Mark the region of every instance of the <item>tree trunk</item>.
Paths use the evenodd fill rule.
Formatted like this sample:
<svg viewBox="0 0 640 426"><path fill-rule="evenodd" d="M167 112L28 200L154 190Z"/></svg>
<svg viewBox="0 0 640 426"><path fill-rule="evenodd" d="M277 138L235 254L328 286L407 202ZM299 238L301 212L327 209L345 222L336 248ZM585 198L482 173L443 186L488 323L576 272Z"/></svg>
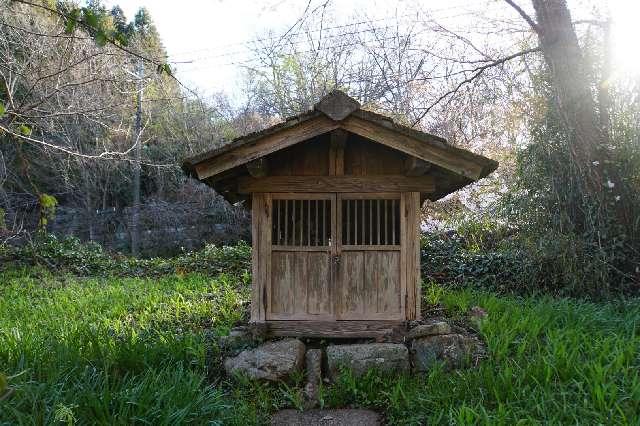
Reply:
<svg viewBox="0 0 640 426"><path fill-rule="evenodd" d="M589 67L581 51L568 8L565 0L532 0L538 23L530 22L538 35L543 54L551 75L559 114L567 131L569 147L575 169L581 185L581 198L594 201L599 211L599 222L610 220L607 204L613 206L613 214L617 222L625 227L628 231L632 231L635 214L628 198L629 190L619 171L618 166L611 161L609 118L611 102L607 88L601 89L598 93L600 104L598 109L594 97L594 89L591 84L592 78L589 74ZM609 59L605 58L604 73L611 73ZM609 28L605 28L605 43L609 43ZM582 221L577 217L575 224L580 225ZM583 211L582 207L578 206L578 211ZM506 0L512 4L513 0Z"/></svg>
<svg viewBox="0 0 640 426"><path fill-rule="evenodd" d="M568 132L571 155L578 170L585 180L586 190L600 200L604 187L604 174L603 169L607 163L607 137L599 125L599 118L593 96L586 62L582 54L567 5L565 0L532 0L537 19L537 30L543 54L551 75L559 114Z"/></svg>
<svg viewBox="0 0 640 426"><path fill-rule="evenodd" d="M610 86L613 73L611 59L612 52L611 27L611 21L609 20L604 24L603 31L603 62L602 73L598 88L598 105L600 126L604 135L609 139L611 136L610 130L611 126L611 112L612 104Z"/></svg>

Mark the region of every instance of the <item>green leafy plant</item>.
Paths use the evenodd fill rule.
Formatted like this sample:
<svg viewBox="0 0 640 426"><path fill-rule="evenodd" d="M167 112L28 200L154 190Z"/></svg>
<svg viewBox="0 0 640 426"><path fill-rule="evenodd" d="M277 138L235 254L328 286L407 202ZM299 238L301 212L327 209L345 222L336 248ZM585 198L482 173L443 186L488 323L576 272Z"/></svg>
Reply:
<svg viewBox="0 0 640 426"><path fill-rule="evenodd" d="M41 193L39 196L39 219L38 226L41 231L47 230L45 229L49 221L53 219L55 215L55 211L58 204L57 200L54 196L47 194Z"/></svg>
<svg viewBox="0 0 640 426"><path fill-rule="evenodd" d="M78 404L66 405L62 404L58 404L55 409L54 420L57 422L65 423L68 426L73 426L77 420L74 414L74 409L78 407Z"/></svg>
<svg viewBox="0 0 640 426"><path fill-rule="evenodd" d="M429 305L434 306L439 304L442 300L442 298L445 292L445 289L434 281L430 280L428 284L425 286L424 297L425 302Z"/></svg>

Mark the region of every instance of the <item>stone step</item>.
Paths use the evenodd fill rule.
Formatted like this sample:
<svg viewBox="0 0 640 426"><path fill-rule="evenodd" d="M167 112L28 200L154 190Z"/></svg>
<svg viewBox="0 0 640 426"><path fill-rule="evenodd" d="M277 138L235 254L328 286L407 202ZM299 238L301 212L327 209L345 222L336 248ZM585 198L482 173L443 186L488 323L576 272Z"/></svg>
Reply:
<svg viewBox="0 0 640 426"><path fill-rule="evenodd" d="M381 415L371 410L359 409L317 409L305 411L301 411L292 409L287 409L277 412L272 418L271 425L276 426L374 426L378 426L383 424Z"/></svg>

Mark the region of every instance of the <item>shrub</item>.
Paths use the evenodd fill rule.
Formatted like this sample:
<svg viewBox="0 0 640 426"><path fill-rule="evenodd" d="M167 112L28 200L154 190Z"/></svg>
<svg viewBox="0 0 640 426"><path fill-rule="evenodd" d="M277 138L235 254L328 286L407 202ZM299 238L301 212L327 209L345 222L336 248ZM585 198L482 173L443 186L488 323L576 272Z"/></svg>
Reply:
<svg viewBox="0 0 640 426"><path fill-rule="evenodd" d="M232 246L223 246L207 245L201 251L187 252L172 258L159 258L141 259L108 253L100 245L93 243L83 243L74 237L58 238L52 235L43 235L21 247L3 246L0 250L0 268L5 269L9 268L38 266L57 272L64 272L82 276L105 276L109 275L138 277L174 274L200 273L210 275L216 275L222 272L242 276L250 272L251 251L250 245L242 241Z"/></svg>
<svg viewBox="0 0 640 426"><path fill-rule="evenodd" d="M467 228L460 228L462 232L452 231L434 234L424 234L421 239L421 263L423 279L451 287L478 287L505 293L529 294L543 293L561 296L570 296L596 298L606 298L623 294L637 294L639 289L637 282L631 277L627 280L614 279L615 272L608 253L584 239L573 235L549 231L544 234L530 236L525 233L511 234L503 229L476 228L472 236L462 234Z"/></svg>

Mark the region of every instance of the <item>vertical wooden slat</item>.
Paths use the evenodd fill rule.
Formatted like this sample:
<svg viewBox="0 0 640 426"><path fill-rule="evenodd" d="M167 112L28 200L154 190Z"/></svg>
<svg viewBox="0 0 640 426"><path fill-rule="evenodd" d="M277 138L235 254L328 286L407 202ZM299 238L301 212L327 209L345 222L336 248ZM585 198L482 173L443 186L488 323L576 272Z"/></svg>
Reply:
<svg viewBox="0 0 640 426"><path fill-rule="evenodd" d="M304 200L300 200L299 202L300 206L300 220L299 218L300 226L300 230L299 245L301 246L303 245L305 230L305 225L304 204Z"/></svg>
<svg viewBox="0 0 640 426"><path fill-rule="evenodd" d="M326 244L325 237L326 239L326 200L322 200L322 245L325 246Z"/></svg>
<svg viewBox="0 0 640 426"><path fill-rule="evenodd" d="M354 200L354 225L353 223L354 229L354 240L352 244L357 245L359 240L358 235L359 237L359 225L358 204L358 200Z"/></svg>
<svg viewBox="0 0 640 426"><path fill-rule="evenodd" d="M366 244L365 241L365 214L364 201L366 200L360 200L361 202L361 240L360 244L362 245Z"/></svg>
<svg viewBox="0 0 640 426"><path fill-rule="evenodd" d="M373 246L373 201L375 200L368 200L369 218L369 244Z"/></svg>
<svg viewBox="0 0 640 426"><path fill-rule="evenodd" d="M295 245L296 241L296 200L292 200L292 229L291 233L292 233L291 245Z"/></svg>
<svg viewBox="0 0 640 426"><path fill-rule="evenodd" d="M383 220L384 228L384 240L383 244L388 244L388 201L386 198L384 201L384 222Z"/></svg>
<svg viewBox="0 0 640 426"><path fill-rule="evenodd" d="M396 200L391 200L391 244L395 244L396 242Z"/></svg>
<svg viewBox="0 0 640 426"><path fill-rule="evenodd" d="M307 221L306 225L307 231L307 244L305 245L311 246L311 200L306 200L307 210Z"/></svg>
<svg viewBox="0 0 640 426"><path fill-rule="evenodd" d="M380 204L381 200L377 198L376 203L376 221L377 233L376 231L377 237L376 244L380 246L381 240L381 236L380 227L381 223L380 216Z"/></svg>
<svg viewBox="0 0 640 426"><path fill-rule="evenodd" d="M284 245L289 245L288 234L289 210L289 200L283 200L285 205L284 220Z"/></svg>
<svg viewBox="0 0 640 426"><path fill-rule="evenodd" d="M319 244L319 236L318 232L319 228L319 202L318 200L314 200L315 208L315 245L318 246Z"/></svg>
<svg viewBox="0 0 640 426"><path fill-rule="evenodd" d="M275 242L276 245L280 244L280 215L281 217L280 210L280 200L275 200L274 211L273 220L275 223L275 238L271 237Z"/></svg>
<svg viewBox="0 0 640 426"><path fill-rule="evenodd" d="M351 240L350 216L350 212L351 200L344 200L343 203L346 203L346 240L345 244L349 245Z"/></svg>

